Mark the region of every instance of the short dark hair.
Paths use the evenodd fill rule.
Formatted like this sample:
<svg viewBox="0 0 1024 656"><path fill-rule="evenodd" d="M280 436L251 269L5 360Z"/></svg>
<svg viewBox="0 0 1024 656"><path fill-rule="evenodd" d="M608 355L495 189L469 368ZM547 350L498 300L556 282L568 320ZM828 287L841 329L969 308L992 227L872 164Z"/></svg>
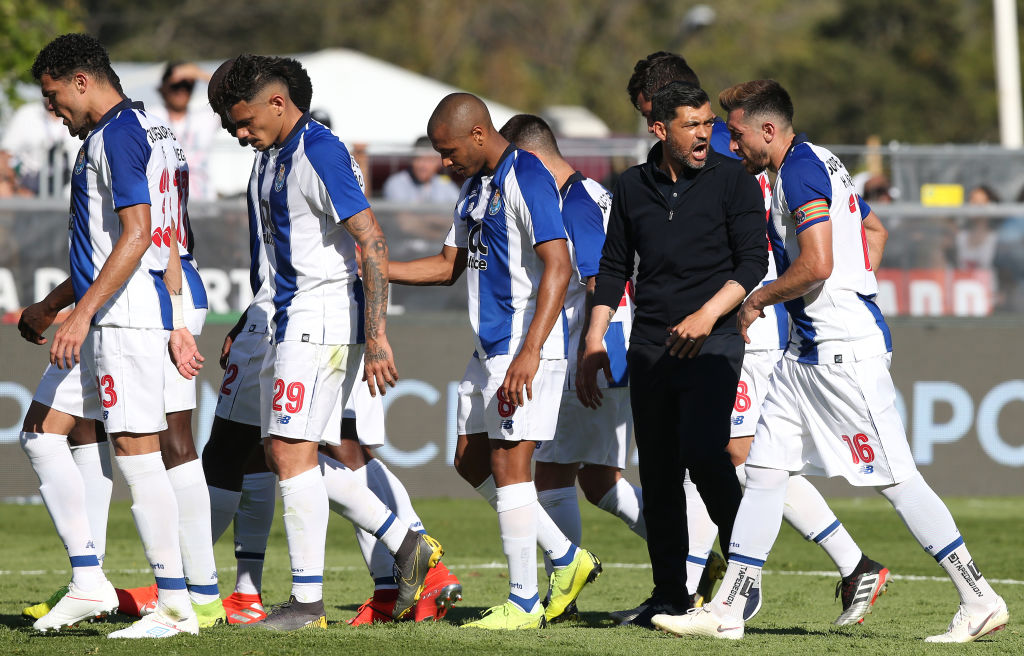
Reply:
<svg viewBox="0 0 1024 656"><path fill-rule="evenodd" d="M54 79L63 79L77 72L86 72L98 79L102 79L120 91L120 80L111 65L108 53L101 43L90 35L79 33L70 33L56 37L37 54L31 69L34 79L39 81L43 75L48 75Z"/></svg>
<svg viewBox="0 0 1024 656"><path fill-rule="evenodd" d="M681 106L699 108L710 102L707 93L699 87L685 82L671 82L655 92L652 100L651 120L656 122L669 123L675 116L677 108Z"/></svg>
<svg viewBox="0 0 1024 656"><path fill-rule="evenodd" d="M639 96L642 92L645 98L652 99L656 92L670 82L681 81L700 87L700 82L697 75L682 56L665 51L658 51L649 55L635 64L633 73L627 85L627 91L634 106L639 110Z"/></svg>
<svg viewBox="0 0 1024 656"><path fill-rule="evenodd" d="M555 137L549 125L539 116L528 114L518 114L509 119L499 131L504 138L519 147L529 150L549 152L560 154Z"/></svg>
<svg viewBox="0 0 1024 656"><path fill-rule="evenodd" d="M219 90L215 93L216 105L227 111L236 104L243 101L251 101L271 83L280 83L287 88L290 99L301 110L308 111L311 103L312 95L312 86L308 74L299 62L294 59L247 54L237 56L231 68L224 77Z"/></svg>
<svg viewBox="0 0 1024 656"><path fill-rule="evenodd" d="M719 96L719 102L724 111L730 112L736 109L743 109L745 117L766 117L770 116L783 119L791 125L794 114L794 107L789 94L778 82L768 79L751 81L735 85L721 92Z"/></svg>

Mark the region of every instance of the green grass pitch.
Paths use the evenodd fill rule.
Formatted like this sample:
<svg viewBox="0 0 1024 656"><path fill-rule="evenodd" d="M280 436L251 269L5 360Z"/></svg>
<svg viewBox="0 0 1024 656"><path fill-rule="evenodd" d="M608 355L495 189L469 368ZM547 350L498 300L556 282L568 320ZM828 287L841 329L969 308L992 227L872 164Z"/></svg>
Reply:
<svg viewBox="0 0 1024 656"><path fill-rule="evenodd" d="M421 499L415 504L429 530L446 548L445 562L462 579L465 597L442 622L417 625L410 623L353 628L343 622L369 594L372 587L348 523L333 515L329 532L325 584L329 629L280 634L223 625L192 635L157 641L108 641L104 635L129 621L122 616L45 635L36 634L19 614L24 606L42 600L69 578L67 559L43 507L0 505L0 555L0 654L122 655L143 654L278 656L308 654L664 654L805 655L832 654L1024 654L1024 637L1019 624L1024 606L1024 498L972 498L947 500L976 561L1010 607L1010 627L968 646L927 645L922 638L943 631L958 606L955 591L935 562L918 547L891 508L880 498L833 500L832 507L868 555L888 566L896 577L862 626L835 627L831 623L841 610L833 595L837 576L825 554L784 525L768 563L764 581L765 607L746 629L746 638L738 643L708 639L682 639L640 629L614 627L605 613L634 605L646 597L651 585L645 545L615 518L583 503L584 543L606 563L603 575L580 595L581 622L532 631L502 634L458 628L459 624L504 599L508 591L495 514L482 500ZM143 586L152 580L126 504L119 501L111 509L106 569L115 586ZM264 599L270 604L284 599L288 591L288 560L282 525L278 516L270 540L264 577ZM232 547L229 534L216 546L223 594L230 593L234 582Z"/></svg>

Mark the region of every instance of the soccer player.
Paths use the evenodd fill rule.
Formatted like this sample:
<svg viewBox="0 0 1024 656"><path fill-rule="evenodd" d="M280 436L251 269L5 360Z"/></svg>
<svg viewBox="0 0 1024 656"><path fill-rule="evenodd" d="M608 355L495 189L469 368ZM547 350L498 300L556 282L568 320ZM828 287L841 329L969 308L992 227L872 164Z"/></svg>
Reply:
<svg viewBox="0 0 1024 656"><path fill-rule="evenodd" d="M588 322L594 285L612 196L604 187L575 170L562 156L550 127L540 117L522 114L513 116L499 131L508 141L538 157L555 179L562 201L563 222L572 245L578 274L570 279L564 305L569 337L566 384L563 390L555 438L540 445L535 453L535 478L540 504L562 532L575 544L581 543L582 529L576 487L577 479L587 499L596 506L622 519L633 532L646 540L646 526L640 509L642 505L640 490L622 477L632 430L625 357L631 323L632 299L624 294L604 340L611 362L611 378L602 391L604 403L595 410L584 408L575 393L576 368L582 329ZM546 566L550 569L550 558L546 557Z"/></svg>
<svg viewBox="0 0 1024 656"><path fill-rule="evenodd" d="M778 175L773 188L769 233L780 278L756 290L745 301L737 321L744 336L766 306L783 301L792 319L789 347L773 373L747 463L747 486L733 532L728 569L718 595L698 612L682 617L655 616L654 623L665 631L740 640L744 631L744 604L761 586L761 571L779 529L790 473L803 472L845 477L852 485L873 487L890 501L919 544L946 570L960 595L960 608L945 632L925 639L930 642L969 642L1005 626L1009 619L1005 602L994 592L973 561L947 508L917 471L894 400L896 394L889 373L892 346L890 332L874 300L878 288L873 268L879 245L868 240L865 233L871 218L862 220L855 187L844 165L833 153L794 134L792 100L783 87L770 79L739 84L722 92L719 103L727 111L733 149L750 172L768 168Z"/></svg>
<svg viewBox="0 0 1024 656"><path fill-rule="evenodd" d="M813 485L804 476L794 475L789 478L784 519L806 539L819 545L834 562L842 578L838 594L844 608L834 624L845 625L860 622L887 585L888 569L865 555ZM731 419L731 438L727 446L741 484L745 483L745 462L772 370L781 357L789 338L789 317L782 303L764 307L765 320L755 323L748 331L742 369ZM711 550L717 530L686 472L685 481L690 542L687 560L687 585L697 607L710 596L714 578L721 578L725 569L725 561ZM652 128L651 102L654 92L669 82L679 80L700 86L698 77L681 56L661 50L637 62L627 88L631 101ZM735 158L729 146L730 137L725 121L718 119L713 126L710 142L714 151ZM870 241L882 240L877 249L879 260L886 233L881 223L876 217L863 223ZM754 171L765 200L766 214L770 214L771 187L766 171ZM774 260L769 256L767 273L760 287L778 278ZM750 619L761 606L758 597L748 610L746 619ZM871 210L863 203L862 212L866 219Z"/></svg>
<svg viewBox="0 0 1024 656"><path fill-rule="evenodd" d="M260 625L270 629L286 630L325 625L322 578L329 498L318 460L318 445L325 437L333 408L351 394L361 359L370 394L383 393L398 377L385 332L388 263L386 242L354 174L347 149L337 137L298 108L290 96L286 60L245 54L236 59L221 84L219 102L235 126L236 136L258 149L250 185L251 210L260 222L274 304L272 347L262 374L261 421L268 463L279 477L292 570L292 595L288 602L275 608ZM399 618L409 611L421 594L427 570L441 558L441 545L402 526L391 512L346 470L344 509L346 516L362 527L369 527L395 555L400 589L394 613ZM356 244L361 250L362 283L356 278Z"/></svg>
<svg viewBox="0 0 1024 656"><path fill-rule="evenodd" d="M507 601L486 611L483 618L463 626L490 629L527 629L545 625L545 615L556 617L564 613L588 581L597 578L601 563L585 549L578 548L562 534L539 506L530 468L535 443L553 439L565 369L565 348L560 315L572 267L554 179L535 156L514 147L498 133L482 100L468 93L454 93L441 100L428 121L428 135L443 163L468 178L455 209L453 224L440 254L406 263L392 263L392 281L407 284L451 284L468 268L469 313L476 344L459 391L459 432L455 468L497 511L502 542L509 566L510 593ZM547 609L541 607L536 576L536 549L538 540L555 565Z"/></svg>
<svg viewBox="0 0 1024 656"><path fill-rule="evenodd" d="M186 589L177 533L178 507L160 454L158 433L165 429L163 355L169 346L182 376L194 377L203 362L183 319L182 279L175 227L180 213L180 175L185 160L169 129L151 118L124 96L105 50L94 38L81 34L66 34L52 41L37 56L32 69L51 110L63 119L72 135L87 135L73 172L70 235L72 297L61 301L77 305L53 337L49 360L59 368L71 368L79 361L96 382L106 431L114 442L117 462L131 490L133 515L160 591L157 612L108 637L121 638L163 637L198 632L198 624ZM81 619L111 606L104 597L97 599L72 598ZM42 630L69 624L73 614L60 614L64 600L35 625Z"/></svg>

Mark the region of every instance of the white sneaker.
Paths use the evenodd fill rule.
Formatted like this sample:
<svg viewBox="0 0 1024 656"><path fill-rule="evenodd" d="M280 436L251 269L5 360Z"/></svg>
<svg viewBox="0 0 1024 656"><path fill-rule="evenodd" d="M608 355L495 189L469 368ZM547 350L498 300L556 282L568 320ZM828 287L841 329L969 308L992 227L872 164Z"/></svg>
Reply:
<svg viewBox="0 0 1024 656"><path fill-rule="evenodd" d="M184 633L196 635L200 632L197 618L193 615L185 619L175 619L165 614L161 608L155 612L147 615L126 628L108 634L107 638L165 638Z"/></svg>
<svg viewBox="0 0 1024 656"><path fill-rule="evenodd" d="M965 643L974 641L983 636L1001 629L1007 625L1009 617L1008 609L1004 601L1000 596L996 605L986 611L970 614L962 603L945 633L925 638L925 642L948 643Z"/></svg>
<svg viewBox="0 0 1024 656"><path fill-rule="evenodd" d="M103 585L96 590L84 592L77 588L73 582L69 584L67 593L49 612L34 623L33 628L41 632L45 632L52 629L57 630L65 626L71 626L83 620L95 617L99 617L116 611L118 607L118 599L116 591L109 581L104 581Z"/></svg>
<svg viewBox="0 0 1024 656"><path fill-rule="evenodd" d="M654 626L664 631L678 635L700 635L723 639L738 640L742 638L744 633L744 624L742 620L722 620L715 615L707 605L700 608L691 609L684 615L671 615L659 614L654 616L651 621Z"/></svg>

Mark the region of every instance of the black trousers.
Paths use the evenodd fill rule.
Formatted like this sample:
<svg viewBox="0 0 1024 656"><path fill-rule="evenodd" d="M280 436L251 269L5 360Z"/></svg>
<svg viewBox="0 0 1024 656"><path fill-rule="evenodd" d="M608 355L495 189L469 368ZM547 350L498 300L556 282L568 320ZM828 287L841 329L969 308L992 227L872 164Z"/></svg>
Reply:
<svg viewBox="0 0 1024 656"><path fill-rule="evenodd" d="M743 339L736 334L713 334L707 338L697 358L681 360L670 355L664 346L637 344L629 346L628 357L631 400L647 531L647 543L652 567L654 586L653 598L687 606L685 561L688 551L688 535L683 484L684 469L688 469L713 521L717 524L722 552L727 557L731 533L742 492L726 447L730 438L730 418L739 379L744 349Z"/></svg>

